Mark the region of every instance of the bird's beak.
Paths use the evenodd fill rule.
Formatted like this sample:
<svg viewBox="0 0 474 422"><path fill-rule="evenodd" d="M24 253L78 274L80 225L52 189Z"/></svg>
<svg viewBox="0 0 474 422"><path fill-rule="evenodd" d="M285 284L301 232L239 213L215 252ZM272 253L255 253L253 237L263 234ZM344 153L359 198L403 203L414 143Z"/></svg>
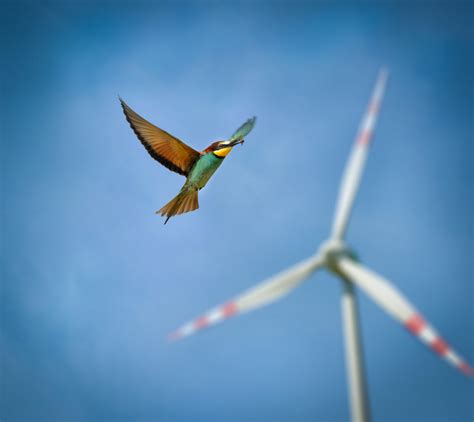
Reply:
<svg viewBox="0 0 474 422"><path fill-rule="evenodd" d="M231 147L233 147L238 144L242 144L244 143L244 139L239 139L232 141L227 144L226 146Z"/></svg>

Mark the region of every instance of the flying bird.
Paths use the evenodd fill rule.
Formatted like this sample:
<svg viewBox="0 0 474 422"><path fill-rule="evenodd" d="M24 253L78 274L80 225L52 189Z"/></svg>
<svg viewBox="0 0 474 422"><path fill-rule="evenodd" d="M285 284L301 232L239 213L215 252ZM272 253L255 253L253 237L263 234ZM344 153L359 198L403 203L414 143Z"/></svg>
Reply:
<svg viewBox="0 0 474 422"><path fill-rule="evenodd" d="M126 118L138 138L148 152L150 156L169 169L186 177L186 181L177 196L155 213L166 216L165 225L172 216L192 211L199 209L198 198L198 191L203 188L235 145L244 144L244 138L248 135L255 125L256 117L252 117L239 127L229 139L214 142L201 152L196 151L182 141L150 123L130 108L123 100L119 98Z"/></svg>

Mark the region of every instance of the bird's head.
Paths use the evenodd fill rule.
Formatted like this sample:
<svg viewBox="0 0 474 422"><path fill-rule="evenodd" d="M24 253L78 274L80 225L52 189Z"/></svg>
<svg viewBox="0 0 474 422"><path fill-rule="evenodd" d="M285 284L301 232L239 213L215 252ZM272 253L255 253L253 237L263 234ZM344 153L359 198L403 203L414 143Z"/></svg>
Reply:
<svg viewBox="0 0 474 422"><path fill-rule="evenodd" d="M223 158L227 156L235 145L244 143L244 139L236 139L238 140L224 141L217 141L213 143L209 146L203 151L204 154L212 152L215 155L221 158Z"/></svg>

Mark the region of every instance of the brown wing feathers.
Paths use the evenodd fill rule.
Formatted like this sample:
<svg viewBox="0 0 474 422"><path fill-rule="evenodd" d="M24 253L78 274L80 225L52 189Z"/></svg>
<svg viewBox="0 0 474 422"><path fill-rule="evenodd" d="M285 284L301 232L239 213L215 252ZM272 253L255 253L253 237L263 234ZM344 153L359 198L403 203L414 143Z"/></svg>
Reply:
<svg viewBox="0 0 474 422"><path fill-rule="evenodd" d="M194 164L200 156L200 153L165 131L157 127L150 123L135 112L120 98L120 100L125 116L135 134L151 156L156 160L169 169L180 174L187 176Z"/></svg>

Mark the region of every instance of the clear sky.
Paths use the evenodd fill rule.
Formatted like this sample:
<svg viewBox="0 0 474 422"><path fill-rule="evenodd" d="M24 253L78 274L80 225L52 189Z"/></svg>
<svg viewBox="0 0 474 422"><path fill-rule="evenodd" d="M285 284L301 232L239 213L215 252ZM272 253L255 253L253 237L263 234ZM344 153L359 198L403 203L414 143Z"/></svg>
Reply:
<svg viewBox="0 0 474 422"><path fill-rule="evenodd" d="M473 273L473 5L468 2L182 2L1 2L1 245L0 420L5 421L347 421L348 411L339 301L339 281L325 272L318 273L283 301L233 320L175 344L166 344L166 335L182 323L312 253L328 235L340 177L380 65L390 68L390 79L372 149L347 237L365 263L395 283L462 356L474 362ZM441 361L363 295L359 294L372 412L377 421L468 421L474 419L473 383ZM132 133L119 107L118 94L149 120L199 149L230 135L246 118L256 114L259 121L244 146L233 151L200 196L201 210L172 219L167 225L153 213L176 194L184 180L151 159Z"/></svg>

